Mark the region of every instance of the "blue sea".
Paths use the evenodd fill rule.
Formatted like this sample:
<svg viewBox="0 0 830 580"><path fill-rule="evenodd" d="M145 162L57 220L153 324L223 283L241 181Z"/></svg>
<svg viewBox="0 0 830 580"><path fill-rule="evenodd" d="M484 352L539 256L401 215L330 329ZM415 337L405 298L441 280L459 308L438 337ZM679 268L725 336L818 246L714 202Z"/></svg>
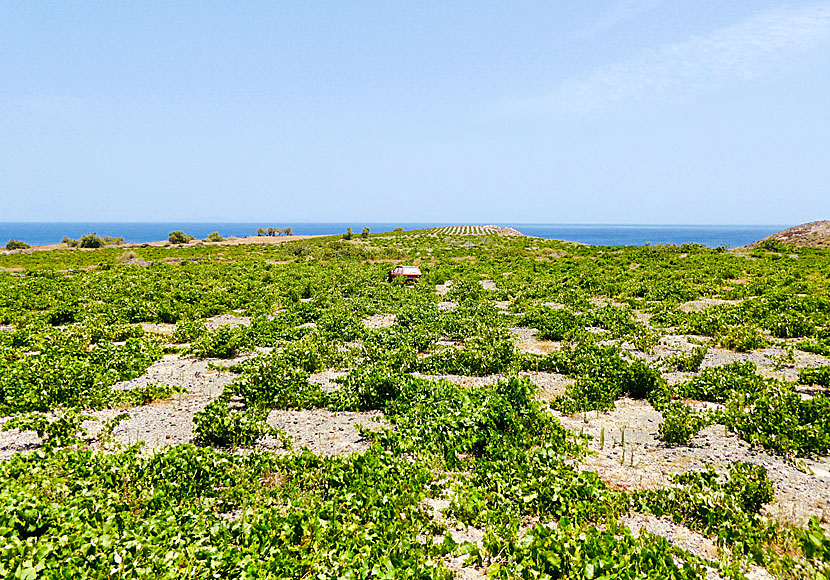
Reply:
<svg viewBox="0 0 830 580"><path fill-rule="evenodd" d="M0 222L0 246L12 238L34 245L58 244L65 236L75 239L92 232L101 236L124 237L125 241L139 243L166 240L171 231L181 230L198 238L205 238L210 232L217 232L224 237L255 235L258 228L270 226L280 228L290 226L295 234L343 234L349 226L356 233L368 226L372 232L390 231L399 226L406 230L457 225L457 223L353 222L291 222L267 224L260 223L182 222ZM529 224L501 223L495 224L514 228L527 235L545 238L608 246L628 245L641 246L646 245L695 243L713 247L735 247L745 245L786 228L791 225L603 225L581 224Z"/></svg>

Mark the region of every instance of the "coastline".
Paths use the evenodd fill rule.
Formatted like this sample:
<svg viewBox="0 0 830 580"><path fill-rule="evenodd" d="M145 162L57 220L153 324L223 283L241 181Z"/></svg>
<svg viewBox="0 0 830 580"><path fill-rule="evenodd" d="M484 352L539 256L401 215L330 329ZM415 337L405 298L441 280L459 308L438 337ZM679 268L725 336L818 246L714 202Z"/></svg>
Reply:
<svg viewBox="0 0 830 580"><path fill-rule="evenodd" d="M0 254L20 254L40 251L67 250L89 251L103 249L129 249L147 247L171 247L182 248L202 246L266 245L277 245L288 242L316 238L330 237L330 235L320 234L307 234L305 235L277 236L256 236L230 237L217 242L208 242L198 239L182 244L173 244L165 240L149 242L129 242L122 244L107 245L100 248L84 248L72 247L62 243L42 245L34 245L29 248L10 250L0 247Z"/></svg>

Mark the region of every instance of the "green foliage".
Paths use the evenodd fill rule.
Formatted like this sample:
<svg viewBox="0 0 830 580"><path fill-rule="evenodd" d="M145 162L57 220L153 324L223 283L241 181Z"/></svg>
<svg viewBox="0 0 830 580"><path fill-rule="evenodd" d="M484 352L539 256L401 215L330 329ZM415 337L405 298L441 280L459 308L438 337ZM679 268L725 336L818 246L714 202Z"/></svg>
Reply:
<svg viewBox="0 0 830 580"><path fill-rule="evenodd" d="M218 232L214 232L212 233L211 233L207 236L206 241L213 242L219 242L224 241L224 239Z"/></svg>
<svg viewBox="0 0 830 580"><path fill-rule="evenodd" d="M820 339L822 340L802 341L796 343L796 348L803 351L830 357L830 342L826 339Z"/></svg>
<svg viewBox="0 0 830 580"><path fill-rule="evenodd" d="M790 245L784 243L779 240L772 238L768 238L759 243L758 247L764 250L772 252L787 253L794 251L794 247Z"/></svg>
<svg viewBox="0 0 830 580"><path fill-rule="evenodd" d="M57 407L101 408L109 405L113 397L110 387L117 382L134 378L142 374L151 363L161 356L161 351L155 343L129 337L124 345L103 344L91 349L82 338L67 338L44 346L44 350L25 355L14 355L0 358L0 411L7 413L30 411L48 411Z"/></svg>
<svg viewBox="0 0 830 580"><path fill-rule="evenodd" d="M752 408L748 408L739 399L732 403L728 419L729 427L745 440L784 454L808 455L813 454L826 454L830 449L830 399L823 395L817 395L809 399L804 399L789 387L778 386L761 391L759 395L751 399Z"/></svg>
<svg viewBox="0 0 830 580"><path fill-rule="evenodd" d="M695 372L699 370L700 366L705 358L709 348L708 345L702 345L695 348L691 353L685 354L678 354L670 356L664 359L664 364L667 369L675 371L690 372Z"/></svg>
<svg viewBox="0 0 830 580"><path fill-rule="evenodd" d="M737 326L729 328L725 334L723 334L719 340L719 344L725 348L739 352L747 352L767 346L767 341L763 335L755 328L748 326Z"/></svg>
<svg viewBox="0 0 830 580"><path fill-rule="evenodd" d="M801 369L798 374L798 382L802 384L815 385L830 387L830 366L827 365L818 367Z"/></svg>
<svg viewBox="0 0 830 580"><path fill-rule="evenodd" d="M267 424L267 410L256 407L237 407L225 397L220 397L211 402L201 411L194 415L194 433L196 440L202 444L226 447L250 446L263 436L268 435L279 436L279 431Z"/></svg>
<svg viewBox="0 0 830 580"><path fill-rule="evenodd" d="M626 528L600 529L594 526L576 527L566 519L554 527L539 524L530 530L509 553L509 559L489 566L488 578L508 580L536 577L587 580L598 578L657 580L670 579L701 580L707 577L705 569L701 563L692 558L683 562L678 550L663 538L646 534L635 536ZM504 551L508 546L497 546Z"/></svg>
<svg viewBox="0 0 830 580"><path fill-rule="evenodd" d="M194 320L182 320L177 323L172 338L173 342L178 344L194 342L208 334L208 330L204 323Z"/></svg>
<svg viewBox="0 0 830 580"><path fill-rule="evenodd" d="M807 315L801 312L785 312L777 312L769 318L767 325L773 336L780 338L793 338L811 336L815 334L816 330L816 326Z"/></svg>
<svg viewBox="0 0 830 580"><path fill-rule="evenodd" d="M235 357L242 351L250 348L250 339L244 326L221 326L215 330L195 337L190 344L188 352L202 358L209 358L213 357L226 359Z"/></svg>
<svg viewBox="0 0 830 580"><path fill-rule="evenodd" d="M537 335L539 339L560 341L573 335L577 330L581 330L585 325L580 318L567 309L556 309L545 307L536 310L525 315L520 321L521 326L528 326L537 328L539 331Z"/></svg>
<svg viewBox="0 0 830 580"><path fill-rule="evenodd" d="M663 421L658 428L658 438L670 445L688 445L693 437L710 422L706 416L695 411L687 405L680 402L672 401L663 408Z"/></svg>
<svg viewBox="0 0 830 580"><path fill-rule="evenodd" d="M171 244L186 244L193 240L195 237L185 234L182 230L177 230L169 233L168 240Z"/></svg>
<svg viewBox="0 0 830 580"><path fill-rule="evenodd" d="M26 249L31 247L25 242L13 239L10 239L5 246L6 250Z"/></svg>
<svg viewBox="0 0 830 580"><path fill-rule="evenodd" d="M154 402L169 399L175 394L186 392L186 388L179 386L154 383L122 390L113 390L109 404L112 406L118 406L129 407L150 404Z"/></svg>
<svg viewBox="0 0 830 580"><path fill-rule="evenodd" d="M521 370L562 373L576 381L555 404L566 411L610 408L620 396L646 397L664 412L663 436L682 441L704 420L718 421L747 441L786 455L828 453L826 397L802 398L791 384L761 377L749 364L706 369L684 384L668 386L657 367L697 373L706 355L706 346L653 363L649 351L662 334L700 333L742 349L767 330L778 336L811 337L797 344L819 353L829 336L830 310L827 251L799 250L798 261L764 250L747 257L694 245L604 249L536 239L432 232L369 236L356 245L334 237L281 244L138 247L127 261L122 250L9 253L0 256L0 268L19 269L0 275L0 408L73 444L18 454L0 464L0 576L169 578L176 577L346 577L449 578L445 559L466 553L493 577L533 578L559 574L575 577L694 577L701 561L645 533L634 537L617 523L631 508L671 517L719 540L721 576L737 577L738 566L753 562L784 578L820 577L829 544L820 529L787 527L756 515L770 497L768 479L738 466L729 476L687 475L669 489L645 493L611 489L579 462L584 449L536 399L535 385L514 375ZM266 422L270 409L383 412L385 422L361 429L364 437L377 442L368 451L326 460L307 451L285 454L178 446L143 454L136 447L92 454L70 421L55 422L55 409L81 410L144 404L173 395L178 389L161 385L114 391L114 383L141 375L163 349L184 351L183 343L201 356L230 356L266 346L271 350L219 371L238 374L221 397L198 414L196 430L203 446L250 446L274 432ZM513 326L538 328L537 338L563 341L549 355L529 354L518 348ZM391 263L418 263L425 275L416 285L384 283ZM231 311L250 318L251 326L210 332L201 320ZM481 546L457 545L446 529L467 524L486 530ZM477 387L419 377L414 374L504 375ZM704 417L682 406L677 398L712 399L723 406ZM346 371L338 387L322 389L309 376L322 370ZM682 303L706 297L734 301L689 313ZM426 498L451 500L443 518L432 519ZM366 328L361 321L376 314L395 316L391 327ZM177 323L173 336L142 331L144 323ZM438 296L434 285L453 281L447 296ZM803 373L804 380L824 380L820 369ZM483 289L481 280L494 280L496 290Z"/></svg>
<svg viewBox="0 0 830 580"><path fill-rule="evenodd" d="M306 409L326 406L328 400L327 394L317 384L313 385L308 382L309 372L295 365L299 361L291 358L290 354L277 352L266 356L257 357L244 366L243 374L233 383L231 392L243 398L247 405L275 409ZM316 364L312 362L310 370L315 370Z"/></svg>
<svg viewBox="0 0 830 580"><path fill-rule="evenodd" d="M732 395L756 393L764 389L768 381L756 374L756 366L751 362L735 362L724 365L705 369L689 381L676 386L676 391L679 396L690 399L714 402L726 402Z"/></svg>
<svg viewBox="0 0 830 580"><path fill-rule="evenodd" d="M675 477L676 487L657 490L637 492L640 507L658 516L669 515L676 521L715 537L720 545L731 545L740 539L745 546L760 542L757 533L763 526L758 512L763 505L773 500L773 488L764 467L737 462L730 464L726 479L720 477L711 465L705 471L683 474Z"/></svg>
<svg viewBox="0 0 830 580"><path fill-rule="evenodd" d="M99 248L104 247L105 241L94 233L88 233L81 237L78 242L78 246L82 248Z"/></svg>
<svg viewBox="0 0 830 580"><path fill-rule="evenodd" d="M54 417L41 413L28 413L15 416L3 425L2 430L7 431L14 429L22 431L32 430L43 440L43 445L46 449L81 443L83 438L88 434L82 427L82 422L95 418L82 415L72 410L65 410L57 413Z"/></svg>
<svg viewBox="0 0 830 580"><path fill-rule="evenodd" d="M567 387L565 395L555 398L553 405L566 414L589 410L607 410L613 408L616 400L625 394L633 398L647 398L665 383L658 369L639 359L629 360L623 359L617 347L589 345L570 349L564 349L550 358L552 369L575 377L575 382Z"/></svg>

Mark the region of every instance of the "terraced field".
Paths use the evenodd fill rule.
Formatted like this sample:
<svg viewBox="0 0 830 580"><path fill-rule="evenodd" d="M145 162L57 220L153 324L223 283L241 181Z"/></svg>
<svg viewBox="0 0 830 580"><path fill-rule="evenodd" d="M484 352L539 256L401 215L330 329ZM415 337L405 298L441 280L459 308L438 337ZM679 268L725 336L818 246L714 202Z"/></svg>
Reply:
<svg viewBox="0 0 830 580"><path fill-rule="evenodd" d="M487 225L480 226L449 226L432 228L426 231L432 234L443 236L468 236L491 235L511 235L518 236L523 234L514 229L499 226Z"/></svg>
<svg viewBox="0 0 830 580"><path fill-rule="evenodd" d="M0 536L0 576L11 578L768 578L827 578L830 574L830 403L830 252L770 245L733 253L693 245L603 249L460 227L357 239L299 239L282 244L54 251L0 255ZM386 273L395 262L418 264L425 275L416 284L386 283Z"/></svg>

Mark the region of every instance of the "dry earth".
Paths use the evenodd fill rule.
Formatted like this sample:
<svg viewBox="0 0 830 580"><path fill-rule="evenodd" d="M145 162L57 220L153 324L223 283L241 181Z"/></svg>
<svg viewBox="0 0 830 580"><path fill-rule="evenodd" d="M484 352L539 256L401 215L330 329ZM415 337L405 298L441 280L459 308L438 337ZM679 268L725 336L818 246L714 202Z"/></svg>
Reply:
<svg viewBox="0 0 830 580"><path fill-rule="evenodd" d="M705 468L708 463L724 471L732 461L741 461L765 466L776 490L775 501L763 509L767 515L802 526L813 515L825 522L830 518L830 458L816 458L795 462L747 444L718 424L702 430L688 447L669 447L656 438L663 417L646 402L622 398L611 412L566 416L556 413L563 426L575 433L591 436L588 455L580 468L597 472L610 486L626 489L651 489L671 485L672 475ZM113 432L124 445L144 441L148 451L172 444L193 443L193 418L235 378L233 374L211 368L210 362L225 366L257 355L256 351L231 360L205 360L168 354L152 365L142 377L115 386L124 389L156 383L182 386L187 390L169 400L123 410L103 410L91 414L98 420L85 423L91 438L100 432L103 422L125 411L129 416ZM295 449L305 447L322 456L364 451L369 445L357 428L377 429L389 426L380 412L350 413L316 410L308 411L271 411L268 423L286 432ZM793 381L799 368L830 363L826 358L795 350L795 361L780 365L789 341L775 341L770 347L747 353L738 353L715 347L710 348L701 367L717 366L734 361L753 361L763 374ZM668 541L702 558L717 559L717 550L711 540L669 520L633 513L624 522L636 533L643 531L665 537ZM682 352L689 353L707 338L666 334L651 353L639 352L631 345L620 345L634 355L653 361ZM34 432L0 431L0 460L37 448L41 442ZM538 388L537 399L547 401L564 391L573 379L550 372L523 372ZM535 329L509 328L521 352L550 353L561 347L557 342L537 340ZM492 385L504 376L417 375L432 380L445 380L468 387ZM463 566L464 557L448 557L445 563L463 579L484 578L484 570ZM212 329L227 325L250 324L248 318L227 313L204 321ZM330 391L339 387L334 380L345 373L331 370L313 375L310 380ZM457 543L468 541L481 544L483 531L472 528L450 530ZM395 315L379 314L363 319L366 328L381 328L394 324ZM259 441L259 447L284 452L281 442L268 436ZM689 310L705 308L725 301L695 300L683 306ZM145 330L165 335L174 332L174 325L145 325ZM689 373L665 373L670 383L688 379ZM431 500L438 519L449 500ZM439 297L447 294L453 284L449 281L435 288ZM751 572L753 578L765 578L766 572L760 569ZM440 302L438 308L451 309L457 305L452 302ZM483 288L496 289L492 280L482 280ZM504 310L509 303L496 304ZM718 578L711 569L708 576ZM609 302L598 300L599 306Z"/></svg>

